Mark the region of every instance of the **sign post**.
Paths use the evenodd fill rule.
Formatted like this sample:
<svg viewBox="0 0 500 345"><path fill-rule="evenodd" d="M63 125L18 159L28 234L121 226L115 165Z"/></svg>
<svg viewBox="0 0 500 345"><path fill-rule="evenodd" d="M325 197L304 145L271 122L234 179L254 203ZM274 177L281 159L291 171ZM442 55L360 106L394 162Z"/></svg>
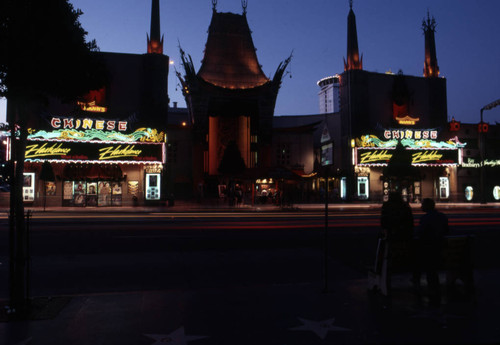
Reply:
<svg viewBox="0 0 500 345"><path fill-rule="evenodd" d="M330 136L328 130L327 123L325 120L325 125L322 133L321 140L321 164L324 168L325 182L325 218L324 241L324 293L328 293L328 254L329 250L328 241L328 212L329 190L329 185L328 181L329 173L329 168L333 163L333 142Z"/></svg>

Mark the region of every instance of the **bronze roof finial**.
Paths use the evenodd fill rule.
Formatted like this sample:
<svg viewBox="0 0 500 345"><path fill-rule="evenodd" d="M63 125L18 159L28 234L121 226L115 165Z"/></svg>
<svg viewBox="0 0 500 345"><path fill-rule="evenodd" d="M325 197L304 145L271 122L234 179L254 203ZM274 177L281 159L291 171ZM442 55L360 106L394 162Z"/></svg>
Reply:
<svg viewBox="0 0 500 345"><path fill-rule="evenodd" d="M243 0L241 1L243 10L243 14L246 14L247 10L248 2L248 0Z"/></svg>

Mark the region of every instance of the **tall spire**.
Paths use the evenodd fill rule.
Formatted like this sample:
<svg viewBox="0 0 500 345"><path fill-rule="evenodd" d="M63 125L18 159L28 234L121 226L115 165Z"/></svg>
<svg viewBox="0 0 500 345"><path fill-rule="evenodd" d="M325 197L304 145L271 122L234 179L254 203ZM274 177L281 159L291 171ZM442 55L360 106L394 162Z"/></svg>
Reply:
<svg viewBox="0 0 500 345"><path fill-rule="evenodd" d="M243 12L244 16L247 12L248 0L242 0L241 2L242 4Z"/></svg>
<svg viewBox="0 0 500 345"><path fill-rule="evenodd" d="M427 19L424 18L422 24L422 28L424 32L425 40L425 56L424 69L423 71L424 77L439 77L439 67L437 63L436 47L435 42L435 34L436 22L434 17L430 17L429 10L427 13Z"/></svg>
<svg viewBox="0 0 500 345"><path fill-rule="evenodd" d="M163 54L163 35L160 39L160 19L159 0L152 0L151 20L150 37L148 34L147 41L147 53L152 54L150 53Z"/></svg>
<svg viewBox="0 0 500 345"><path fill-rule="evenodd" d="M356 21L354 13L352 9L352 0L349 1L350 10L348 16L348 21L347 52L347 63L345 58L344 61L344 71L362 69L362 57L363 56L359 57L358 44L357 38Z"/></svg>

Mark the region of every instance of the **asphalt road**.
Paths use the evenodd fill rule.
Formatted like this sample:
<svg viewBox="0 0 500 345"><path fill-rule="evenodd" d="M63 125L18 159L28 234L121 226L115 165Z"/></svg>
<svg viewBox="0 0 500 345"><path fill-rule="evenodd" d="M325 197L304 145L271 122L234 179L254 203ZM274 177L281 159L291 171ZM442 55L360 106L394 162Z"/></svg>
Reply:
<svg viewBox="0 0 500 345"><path fill-rule="evenodd" d="M31 273L30 291L32 296L88 294L123 291L148 291L183 288L235 287L280 284L299 284L325 280L325 218L322 212L258 213L184 213L116 214L80 213L35 213L30 225ZM339 260L350 269L343 272L328 271L328 280L351 279L366 277L367 267L372 264L379 230L378 212L331 212L328 222L328 260ZM500 217L495 210L455 210L447 212L454 234L473 234L475 238L474 257L476 268L500 267L500 259L496 253L500 238ZM8 298L8 233L7 221L4 217L0 222L0 298ZM420 213L416 211L415 220L417 224Z"/></svg>

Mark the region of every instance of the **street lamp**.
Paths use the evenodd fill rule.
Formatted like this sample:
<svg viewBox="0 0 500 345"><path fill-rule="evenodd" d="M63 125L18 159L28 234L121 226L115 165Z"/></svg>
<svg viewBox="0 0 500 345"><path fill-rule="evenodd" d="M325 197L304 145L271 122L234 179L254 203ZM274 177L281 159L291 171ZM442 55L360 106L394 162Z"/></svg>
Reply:
<svg viewBox="0 0 500 345"><path fill-rule="evenodd" d="M487 132L487 126L484 126L483 119L483 110L489 110L496 107L500 105L500 99L499 99L481 108L480 113L480 123L478 127L479 137L480 159L481 159L480 172L481 197L481 204L487 204L484 182L484 161L485 157L484 138L484 133Z"/></svg>

